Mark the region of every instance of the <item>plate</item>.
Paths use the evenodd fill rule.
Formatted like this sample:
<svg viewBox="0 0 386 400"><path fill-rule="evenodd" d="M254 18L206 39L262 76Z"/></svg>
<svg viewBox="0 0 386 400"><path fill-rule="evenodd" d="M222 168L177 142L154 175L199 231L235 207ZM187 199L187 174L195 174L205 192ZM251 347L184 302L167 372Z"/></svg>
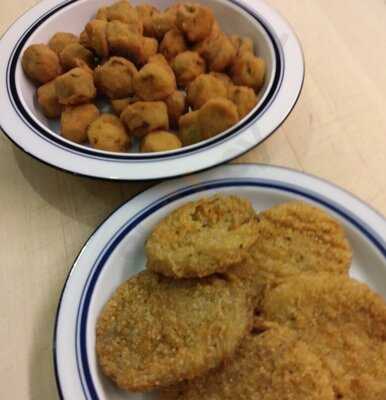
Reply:
<svg viewBox="0 0 386 400"><path fill-rule="evenodd" d="M1 97L0 102L0 126L5 133L16 145L35 158L52 166L74 173L97 178L116 180L142 180L168 178L187 174L212 167L241 155L263 141L279 127L290 113L300 94L304 77L304 65L301 47L292 29L280 15L262 0L247 1L239 0L201 0L212 7L225 32L250 36L267 64L267 78L258 104L252 112L229 130L211 139L178 150L161 153L114 153L95 149L68 141L60 135L58 123L45 119L36 103L35 88L22 72L20 57L26 47L33 43L45 43L56 31L80 32L98 8L115 0L43 0L17 20L0 40L0 78ZM173 4L175 0L152 0L151 3L162 8ZM144 1L132 0L133 5Z"/></svg>
<svg viewBox="0 0 386 400"><path fill-rule="evenodd" d="M132 275L145 268L144 243L152 229L161 219L177 207L188 201L218 193L239 195L250 199L256 210L260 211L289 200L301 200L321 207L337 219L343 226L353 249L352 276L368 284L386 298L386 219L350 194L322 180L291 170L268 166L242 165L217 167L211 171L162 183L138 195L117 209L94 233L83 248L74 264L64 288L58 308L55 332L54 358L58 388L62 398L66 400L124 400L154 399L152 394L130 394L117 389L101 375L96 364L95 346L95 324L102 307L117 287Z"/></svg>

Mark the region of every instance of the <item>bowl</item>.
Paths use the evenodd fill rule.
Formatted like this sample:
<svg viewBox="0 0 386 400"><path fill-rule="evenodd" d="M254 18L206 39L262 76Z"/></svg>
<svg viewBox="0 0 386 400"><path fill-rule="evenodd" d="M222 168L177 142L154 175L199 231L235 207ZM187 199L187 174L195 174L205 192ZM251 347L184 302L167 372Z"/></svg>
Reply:
<svg viewBox="0 0 386 400"><path fill-rule="evenodd" d="M267 65L267 73L265 83L259 95L259 102L251 112L236 125L219 135L199 143L178 150L159 153L112 153L77 144L62 137L58 121L47 119L42 113L36 101L36 88L23 72L20 61L23 51L32 43L46 43L55 32L62 31L80 33L99 7L113 3L115 0L69 0L60 2L56 0L45 0L26 13L6 32L0 43L0 51L5 60L0 67L4 95L0 102L2 112L0 116L0 126L11 140L29 154L50 165L78 174L99 178L122 180L141 180L167 178L187 174L208 168L237 157L263 141L283 122L293 107L300 93L304 75L304 64L300 45L291 28L275 11L262 1L256 1L248 5L235 0L216 0L198 1L212 8L223 30L230 34L246 35L253 39L258 55L264 59ZM176 2L171 0L155 0L150 3L163 10ZM132 0L133 5L142 3ZM102 109L108 105L102 103Z"/></svg>

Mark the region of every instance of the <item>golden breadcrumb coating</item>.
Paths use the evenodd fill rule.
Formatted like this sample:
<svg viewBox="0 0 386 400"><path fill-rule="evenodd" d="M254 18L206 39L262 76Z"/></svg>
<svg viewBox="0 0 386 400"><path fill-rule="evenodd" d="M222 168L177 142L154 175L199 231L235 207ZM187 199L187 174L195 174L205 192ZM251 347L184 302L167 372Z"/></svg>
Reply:
<svg viewBox="0 0 386 400"><path fill-rule="evenodd" d="M335 399L327 372L318 358L309 348L306 344L296 338L296 334L286 329L275 327L261 334L250 334L242 342L233 358L215 371L193 381L182 383L161 392L160 400L255 400L259 399L270 400L331 400Z"/></svg>
<svg viewBox="0 0 386 400"><path fill-rule="evenodd" d="M329 272L335 274L347 274L351 264L352 252L350 245L340 224L332 217L322 210L303 202L289 202L274 207L257 215L260 220L258 227L258 239L252 247L247 263L255 272L268 289L286 279L304 272Z"/></svg>
<svg viewBox="0 0 386 400"><path fill-rule="evenodd" d="M261 318L275 322L292 329L297 332L299 338L309 345L330 373L331 380L337 399L358 400L380 400L386 398L386 305L383 299L372 291L365 285L347 277L325 273L321 274L301 274L285 282L267 294L261 306Z"/></svg>
<svg viewBox="0 0 386 400"><path fill-rule="evenodd" d="M139 99L134 96L132 97L128 97L120 99L111 99L110 102L112 108L114 112L117 116L120 116L124 109L128 106L134 103L139 101Z"/></svg>
<svg viewBox="0 0 386 400"><path fill-rule="evenodd" d="M224 272L247 256L247 252L257 238L258 223L251 203L247 200L232 196L216 196L188 203L174 211L158 224L148 239L145 247L148 259L147 268L151 270L168 276L180 278L185 277L202 277L218 272Z"/></svg>
<svg viewBox="0 0 386 400"><path fill-rule="evenodd" d="M248 294L237 281L228 280L215 276L203 279L177 280L167 278L149 271L145 271L138 274L119 287L105 306L97 322L96 335L96 351L102 371L120 387L132 391L144 391L167 385L174 384L185 379L192 379L220 365L223 360L231 356L244 336L251 327L252 319L251 299Z"/></svg>

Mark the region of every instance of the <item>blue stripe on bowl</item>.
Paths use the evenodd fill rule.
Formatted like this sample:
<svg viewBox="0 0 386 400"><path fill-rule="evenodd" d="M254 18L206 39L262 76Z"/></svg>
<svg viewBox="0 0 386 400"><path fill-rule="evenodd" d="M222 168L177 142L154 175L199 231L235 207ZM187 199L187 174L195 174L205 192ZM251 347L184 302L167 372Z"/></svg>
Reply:
<svg viewBox="0 0 386 400"><path fill-rule="evenodd" d="M192 154L200 152L227 141L236 135L240 134L252 125L268 111L269 107L276 98L281 86L285 69L285 61L279 39L267 21L264 20L251 9L235 0L226 0L233 3L245 11L260 24L270 38L275 53L276 63L276 71L273 83L271 89L262 105L252 114L238 127L229 131L226 135L220 135L194 148L185 148L170 154L152 155L102 154L90 148L84 147L80 148L64 141L58 135L54 135L47 129L42 128L39 124L36 123L22 103L19 96L16 88L15 73L17 64L20 59L22 49L29 38L39 26L56 13L79 0L67 0L44 14L27 29L16 44L7 65L7 91L13 107L15 111L28 128L34 132L44 140L55 146L67 151L90 158L109 160L114 160L114 162L153 162L156 160L180 158L188 154Z"/></svg>
<svg viewBox="0 0 386 400"><path fill-rule="evenodd" d="M216 189L244 187L253 187L266 188L297 195L326 207L336 213L348 222L364 235L380 252L386 260L386 245L384 239L379 235L369 226L348 210L341 207L332 201L321 195L293 185L279 184L275 181L253 178L247 179L225 179L212 181L187 187L170 194L152 203L125 223L104 247L90 271L87 281L83 290L77 314L76 333L76 353L77 365L81 382L86 400L98 400L99 398L91 375L87 351L87 341L86 332L89 308L95 286L107 260L115 249L126 235L148 217L163 207L178 200L196 193Z"/></svg>

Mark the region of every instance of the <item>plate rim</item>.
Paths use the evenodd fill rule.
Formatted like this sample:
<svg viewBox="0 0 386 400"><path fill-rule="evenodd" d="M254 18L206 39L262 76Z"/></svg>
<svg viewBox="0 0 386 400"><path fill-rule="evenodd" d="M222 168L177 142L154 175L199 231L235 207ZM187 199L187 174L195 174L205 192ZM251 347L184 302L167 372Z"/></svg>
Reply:
<svg viewBox="0 0 386 400"><path fill-rule="evenodd" d="M289 173L290 176L305 177L312 180L314 184L320 183L324 186L321 192L302 187L287 180L273 179L269 177L265 179L267 181L280 183L300 189L304 190L303 194L310 193L318 194L320 197L315 199L325 203L328 207L339 211L339 207L350 221L350 217L354 217L354 225L361 231L361 235L370 236L376 239L382 248L377 247L378 250L386 260L386 241L378 231L382 231L386 235L386 218L371 206L350 192L324 179L299 171L290 168L280 167L262 164L258 165L254 164L243 163L218 167L208 172L195 174L197 179L193 183L200 185L219 179L217 175L224 172L225 177L229 172L231 175L230 179L253 178L251 171L261 173L265 169L269 172ZM98 232L112 217L136 198L150 192L159 192L158 188L166 189L169 196L172 192L172 186L176 190L186 189L189 185L189 181L185 182L183 178L156 184L138 193L128 200L124 202L107 216L96 228L82 246L69 271L61 292L56 312L53 339L53 354L55 378L59 395L61 399L65 399L62 388L59 373L57 347L58 322L60 314L63 299L72 274L76 270L78 262L82 256L82 254ZM370 224L364 223L364 216L358 216L358 211L349 210L340 204L338 207L336 201L325 193L328 189L333 189L339 196L354 201L354 208L361 208L360 213L371 215L380 226L374 228ZM116 230L113 235L107 239L106 244L117 232ZM260 175L256 180L264 181ZM92 265L90 265L90 269L85 272L90 273L92 269ZM120 223L120 227L124 226L127 222ZM87 282L86 279L82 289L83 291ZM80 292L79 302L82 296ZM213 178L216 174L217 178Z"/></svg>
<svg viewBox="0 0 386 400"><path fill-rule="evenodd" d="M292 70L284 72L285 85L291 79L296 77L294 87L289 93L284 93L285 87L278 87L275 98L265 111L268 117L275 115L277 120L262 129L262 133L257 130L261 118L269 119L258 112L246 119L245 124L241 131L237 130L229 137L227 142L221 142L216 145L202 148L200 159L196 153L184 155L177 159L173 159L173 154L164 160L168 164L160 168L163 170L156 175L147 168L145 172L137 173L140 168L144 169L147 161L136 161L121 168L117 176L101 169L104 162L107 168L117 169L119 162L99 159L93 161L87 160L80 156L80 163L76 162L78 156L67 154L65 150L59 150L58 157L54 157L48 153L53 144L46 144L47 148L42 154L36 153L36 145L31 145L25 138L31 128L26 127L14 130L24 130L19 138L8 132L21 123L21 117L14 111L15 118L10 122L5 118L0 122L2 130L7 138L21 150L37 160L47 165L66 172L95 179L125 181L170 179L206 170L225 163L230 160L242 155L264 142L283 124L296 106L303 88L305 76L305 65L303 49L297 36L290 24L272 7L263 0L258 0L252 4L243 0L220 0L247 10L252 15L256 15L265 31L276 39L272 41L283 54L283 62L291 62ZM45 0L25 12L6 30L0 41L0 47L19 40L28 30L26 26L33 15L40 17L45 14L41 10L43 4L52 6L47 12L62 5L73 4L73 0ZM23 24L23 30L21 34L12 32L15 24ZM6 94L2 104L10 107L11 102L10 97ZM287 49L282 44L289 39L293 48ZM156 163L163 162L159 158L150 163L153 168ZM61 165L68 163L69 160L73 161L71 167ZM282 38L276 36L284 30L284 34ZM6 66L0 65L0 70L6 70ZM294 59L289 59L289 55L295 55ZM67 161L63 161L65 157L70 157ZM292 68L295 64L298 68Z"/></svg>

